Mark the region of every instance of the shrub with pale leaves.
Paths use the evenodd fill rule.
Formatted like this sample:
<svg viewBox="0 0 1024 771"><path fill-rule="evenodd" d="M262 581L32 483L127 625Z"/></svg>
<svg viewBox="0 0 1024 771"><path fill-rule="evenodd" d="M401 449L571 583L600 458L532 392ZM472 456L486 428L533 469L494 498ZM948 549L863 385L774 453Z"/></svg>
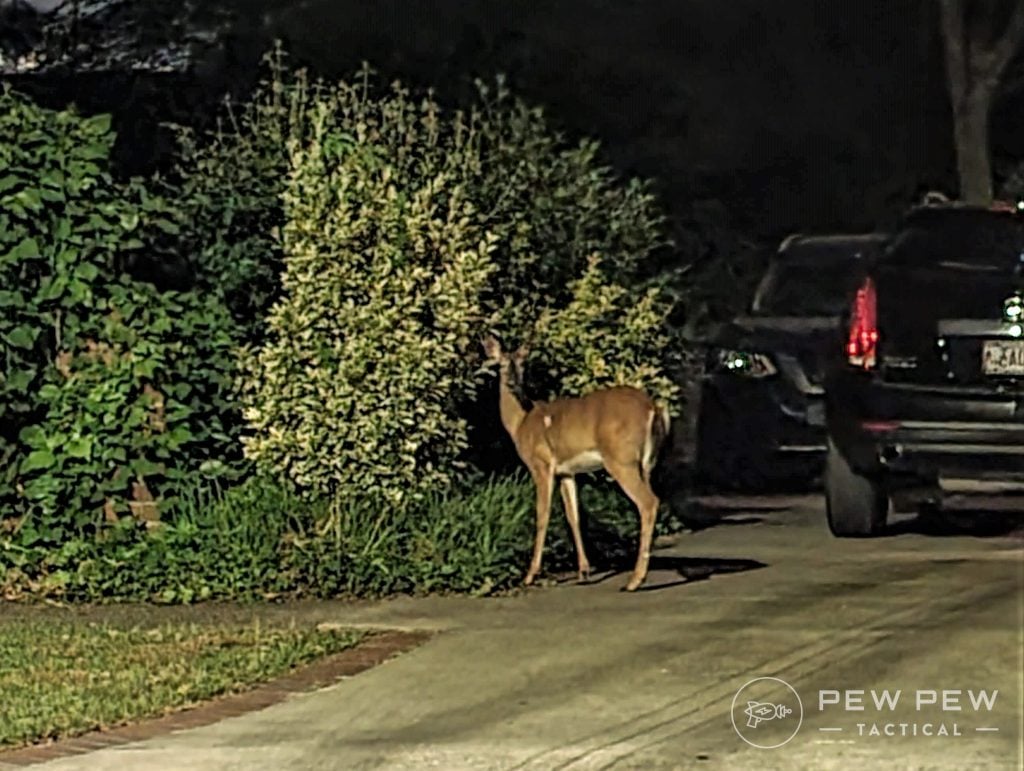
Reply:
<svg viewBox="0 0 1024 771"><path fill-rule="evenodd" d="M356 493L373 488L397 500L448 486L467 447L465 422L452 407L454 401L473 391L474 371L466 352L483 317L479 299L495 268L491 258L495 238L483 228L466 193L460 169L472 147L472 133L439 132L433 105L415 106L400 89L381 99L365 99L358 89L342 84L316 107L311 140L289 144L291 172L284 194L284 296L273 306L268 320L269 338L246 358L247 419L252 432L245 439L246 454L262 466L320 492Z"/></svg>
<svg viewBox="0 0 1024 771"><path fill-rule="evenodd" d="M477 397L480 336L490 329L508 340L533 342L532 370L546 396L571 395L616 382L635 384L672 406L679 393L665 369L672 342L666 322L672 304L650 274L651 256L664 244L663 219L645 182L622 183L599 162L596 142L572 144L549 128L540 110L529 108L500 88L496 94L481 86L479 102L462 111L445 111L432 97L414 98L398 84L381 93L366 69L355 82L332 85L274 79L273 98L291 105L286 147L288 175L282 179L281 294L267 317L267 334L244 352L245 451L266 472L290 477L305 488L334 495L358 494L372 487L396 499L450 486L469 455L467 418Z"/></svg>
<svg viewBox="0 0 1024 771"><path fill-rule="evenodd" d="M544 309L529 333L535 342L530 345L533 355L532 366L553 375L557 390L542 397L579 396L600 387L615 385L629 385L646 390L655 398L673 408L678 403L680 388L666 373L657 353L673 343L666 322L668 309L656 288L649 288L637 298L625 288L608 280L603 274L600 255L593 254L582 276L569 284L571 299L564 307Z"/></svg>

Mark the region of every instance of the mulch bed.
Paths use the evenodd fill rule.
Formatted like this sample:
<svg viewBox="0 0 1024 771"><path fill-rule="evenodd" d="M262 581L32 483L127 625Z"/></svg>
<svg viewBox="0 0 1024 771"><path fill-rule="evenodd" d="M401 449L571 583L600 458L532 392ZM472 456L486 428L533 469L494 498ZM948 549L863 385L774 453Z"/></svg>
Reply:
<svg viewBox="0 0 1024 771"><path fill-rule="evenodd" d="M433 635L429 631L384 631L369 634L364 640L354 647L303 666L287 675L240 693L227 695L192 708L114 728L94 731L74 737L11 750L0 751L0 768L24 766L152 738L180 730L199 727L268 707L282 701L291 694L309 691L332 684L343 678L352 676L378 665L390 658L420 645Z"/></svg>

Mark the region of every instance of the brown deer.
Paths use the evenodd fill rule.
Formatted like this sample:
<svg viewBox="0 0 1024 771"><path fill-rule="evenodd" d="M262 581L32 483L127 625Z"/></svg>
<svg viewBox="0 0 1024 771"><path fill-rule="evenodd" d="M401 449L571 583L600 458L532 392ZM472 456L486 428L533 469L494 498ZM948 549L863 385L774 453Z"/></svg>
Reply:
<svg viewBox="0 0 1024 771"><path fill-rule="evenodd" d="M624 590L635 591L646 580L653 532L660 501L650 486L650 476L657 454L669 431L670 420L667 407L656 405L646 393L633 387L619 386L595 391L578 398L568 398L536 403L528 412L514 392L522 383L522 365L528 353L524 347L511 354L505 353L496 338L488 336L482 342L488 361L500 365L499 407L501 419L536 486L536 532L532 559L523 584L530 585L540 571L555 479L559 478L562 501L577 553L578 580L589 579L590 567L581 538L575 475L605 469L638 508L640 517L639 548L634 570Z"/></svg>

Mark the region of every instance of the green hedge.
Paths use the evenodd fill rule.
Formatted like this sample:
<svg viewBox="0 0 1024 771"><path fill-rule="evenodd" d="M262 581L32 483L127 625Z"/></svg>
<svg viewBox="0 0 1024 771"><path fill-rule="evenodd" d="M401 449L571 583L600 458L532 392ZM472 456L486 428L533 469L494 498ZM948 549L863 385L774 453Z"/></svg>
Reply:
<svg viewBox="0 0 1024 771"><path fill-rule="evenodd" d="M162 250L179 236L181 213L137 181L119 184L107 170L114 137L108 116L85 118L72 111L44 110L6 88L0 96L0 339L0 500L4 529L24 545L57 543L127 514L153 516L154 499L172 499L180 479L203 468L215 472L233 453L222 422L229 412L232 327L216 295L167 291L133 277L133 268L162 259Z"/></svg>
<svg viewBox="0 0 1024 771"><path fill-rule="evenodd" d="M651 257L665 245L662 217L646 182L618 180L599 160L595 142L572 143L549 128L542 112L481 84L478 101L460 112L394 85L381 88L366 68L351 82L328 84L287 69L280 51L270 58L272 74L247 104L231 107L213 135L183 134L176 172L165 178L119 181L108 170L114 137L108 117L43 109L7 89L0 96L0 561L6 595L174 601L283 595L380 594L397 591L487 591L518 579L532 539L534 493L520 478L473 484L472 410L496 413L497 405L481 393L479 336L488 331L532 345L532 396L573 395L613 382L635 382L676 406L679 386L665 373L682 358L665 323L679 295L650 272ZM624 495L610 487L613 541L633 531L635 515Z"/></svg>

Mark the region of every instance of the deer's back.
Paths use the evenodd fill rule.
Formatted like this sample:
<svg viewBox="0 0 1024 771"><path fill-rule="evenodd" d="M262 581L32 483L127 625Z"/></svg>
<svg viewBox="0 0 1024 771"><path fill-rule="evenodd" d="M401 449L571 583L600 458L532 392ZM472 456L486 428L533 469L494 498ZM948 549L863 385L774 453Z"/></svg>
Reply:
<svg viewBox="0 0 1024 771"><path fill-rule="evenodd" d="M545 464L554 463L564 473L575 473L599 468L607 455L632 455L642 447L647 437L650 414L654 407L652 400L642 391L625 385L598 391L576 398L537 403L525 420L520 430L521 448Z"/></svg>

